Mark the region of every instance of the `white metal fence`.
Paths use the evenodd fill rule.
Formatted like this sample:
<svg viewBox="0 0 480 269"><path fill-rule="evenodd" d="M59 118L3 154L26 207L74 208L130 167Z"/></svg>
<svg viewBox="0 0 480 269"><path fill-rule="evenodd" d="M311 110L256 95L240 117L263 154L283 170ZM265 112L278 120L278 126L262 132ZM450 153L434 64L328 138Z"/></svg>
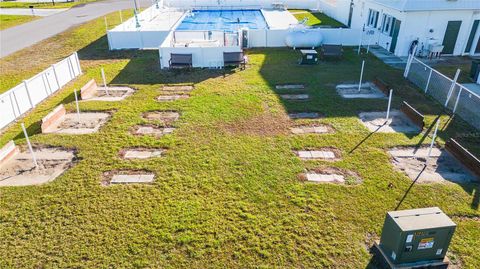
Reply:
<svg viewBox="0 0 480 269"><path fill-rule="evenodd" d="M459 71L459 69L454 79L449 78L421 61L414 56L410 56L405 71L404 76L423 90L427 94L431 96L454 114L456 114L476 128L480 130L480 96L457 82Z"/></svg>
<svg viewBox="0 0 480 269"><path fill-rule="evenodd" d="M75 53L48 68L40 73L29 79L24 81L20 84L6 92L0 95L0 129L6 126L31 109L57 91L73 79L82 73L77 53Z"/></svg>

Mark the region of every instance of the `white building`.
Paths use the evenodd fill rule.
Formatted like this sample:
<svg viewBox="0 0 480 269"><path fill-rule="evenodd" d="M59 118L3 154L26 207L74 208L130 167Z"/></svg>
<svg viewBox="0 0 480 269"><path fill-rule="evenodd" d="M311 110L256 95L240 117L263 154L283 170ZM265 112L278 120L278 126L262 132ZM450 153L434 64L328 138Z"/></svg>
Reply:
<svg viewBox="0 0 480 269"><path fill-rule="evenodd" d="M319 8L328 15L353 28L375 29L374 38L377 44L399 56L407 56L413 40L418 40L420 52L426 54L434 47L443 46L442 54L449 55L480 55L480 0L320 0Z"/></svg>

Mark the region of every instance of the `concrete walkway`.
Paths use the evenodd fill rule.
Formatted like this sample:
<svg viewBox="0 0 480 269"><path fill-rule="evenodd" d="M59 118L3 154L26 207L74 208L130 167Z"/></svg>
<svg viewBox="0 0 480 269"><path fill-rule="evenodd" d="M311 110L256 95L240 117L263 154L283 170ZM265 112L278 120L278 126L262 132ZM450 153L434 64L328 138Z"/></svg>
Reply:
<svg viewBox="0 0 480 269"><path fill-rule="evenodd" d="M371 46L369 51L386 64L395 68L400 69L405 69L407 61L407 58L401 58L393 54L382 47L380 46Z"/></svg>
<svg viewBox="0 0 480 269"><path fill-rule="evenodd" d="M4 57L64 31L70 28L118 10L129 9L133 9L133 4L132 0L106 0L75 7L63 12L46 17L0 31L0 58ZM150 0L140 0L140 7L146 7L152 4Z"/></svg>
<svg viewBox="0 0 480 269"><path fill-rule="evenodd" d="M65 9L33 9L33 13L31 9L25 8L0 8L0 15L14 15L39 16L44 17L52 15L63 12L69 9L63 8Z"/></svg>

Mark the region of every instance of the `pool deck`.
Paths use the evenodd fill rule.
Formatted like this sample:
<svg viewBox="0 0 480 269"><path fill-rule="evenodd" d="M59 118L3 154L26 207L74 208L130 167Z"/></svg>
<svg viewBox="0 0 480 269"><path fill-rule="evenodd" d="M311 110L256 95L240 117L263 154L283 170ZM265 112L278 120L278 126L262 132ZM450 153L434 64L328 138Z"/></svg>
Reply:
<svg viewBox="0 0 480 269"><path fill-rule="evenodd" d="M133 17L109 31L127 32L130 31L169 31L176 27L183 19L186 12L174 9L164 8L160 8L158 9L153 5L138 15L139 19L140 27L136 28L135 18Z"/></svg>
<svg viewBox="0 0 480 269"><path fill-rule="evenodd" d="M287 10L277 10L261 9L262 13L269 27L269 29L287 29L293 24L297 24L298 20Z"/></svg>

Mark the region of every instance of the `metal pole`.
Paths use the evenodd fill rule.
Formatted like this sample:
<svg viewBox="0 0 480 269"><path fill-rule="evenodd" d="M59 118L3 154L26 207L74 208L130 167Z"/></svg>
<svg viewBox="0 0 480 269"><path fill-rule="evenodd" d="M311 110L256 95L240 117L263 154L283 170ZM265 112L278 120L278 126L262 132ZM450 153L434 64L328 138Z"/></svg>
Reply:
<svg viewBox="0 0 480 269"><path fill-rule="evenodd" d="M123 21L122 10L119 10L120 20L121 23L123 23Z"/></svg>
<svg viewBox="0 0 480 269"><path fill-rule="evenodd" d="M459 92L457 96L456 102L455 103L453 111L453 115L455 114L459 101L461 94L461 93L463 89L464 88L460 88Z"/></svg>
<svg viewBox="0 0 480 269"><path fill-rule="evenodd" d="M373 35L374 34L370 35L369 40L367 45L367 49L366 54L370 53L369 52L371 41Z"/></svg>
<svg viewBox="0 0 480 269"><path fill-rule="evenodd" d="M362 83L364 70L365 60L363 60L362 63L360 78L358 89L358 93L359 92L361 91L361 87Z"/></svg>
<svg viewBox="0 0 480 269"><path fill-rule="evenodd" d="M101 72L101 73L104 85L104 88L106 92L106 95L109 96L108 87L106 81L104 70L102 67Z"/></svg>
<svg viewBox="0 0 480 269"><path fill-rule="evenodd" d="M444 105L444 107L447 107L448 103L450 99L456 84L461 70L459 69L457 69L457 71L453 80L449 91L447 97L446 101Z"/></svg>
<svg viewBox="0 0 480 269"><path fill-rule="evenodd" d="M27 142L30 153L31 153L33 162L36 168L38 168L38 164L31 144L25 127L23 122L22 124L21 122L21 126L23 130L24 134L25 137Z"/></svg>
<svg viewBox="0 0 480 269"><path fill-rule="evenodd" d="M426 86L425 87L425 93L427 93L431 78L433 71L432 67L431 69L430 67L430 71Z"/></svg>
<svg viewBox="0 0 480 269"><path fill-rule="evenodd" d="M387 109L386 119L386 123L388 122L390 114L391 104L393 93L393 89L390 89L389 95L389 99Z"/></svg>
<svg viewBox="0 0 480 269"><path fill-rule="evenodd" d="M361 32L361 36L359 45L357 53L359 55L361 51L361 48L363 40L363 29Z"/></svg>
<svg viewBox="0 0 480 269"><path fill-rule="evenodd" d="M76 104L77 116L79 122L80 120L80 112L78 99L77 90L76 88L74 91L75 100Z"/></svg>
<svg viewBox="0 0 480 269"><path fill-rule="evenodd" d="M433 136L430 146L429 151L425 162L426 166L428 163L429 158L430 160L431 153L434 145L438 130L440 122L440 119L438 119L437 122Z"/></svg>
<svg viewBox="0 0 480 269"><path fill-rule="evenodd" d="M108 32L108 24L106 16L104 18L105 28L106 26L106 32Z"/></svg>

